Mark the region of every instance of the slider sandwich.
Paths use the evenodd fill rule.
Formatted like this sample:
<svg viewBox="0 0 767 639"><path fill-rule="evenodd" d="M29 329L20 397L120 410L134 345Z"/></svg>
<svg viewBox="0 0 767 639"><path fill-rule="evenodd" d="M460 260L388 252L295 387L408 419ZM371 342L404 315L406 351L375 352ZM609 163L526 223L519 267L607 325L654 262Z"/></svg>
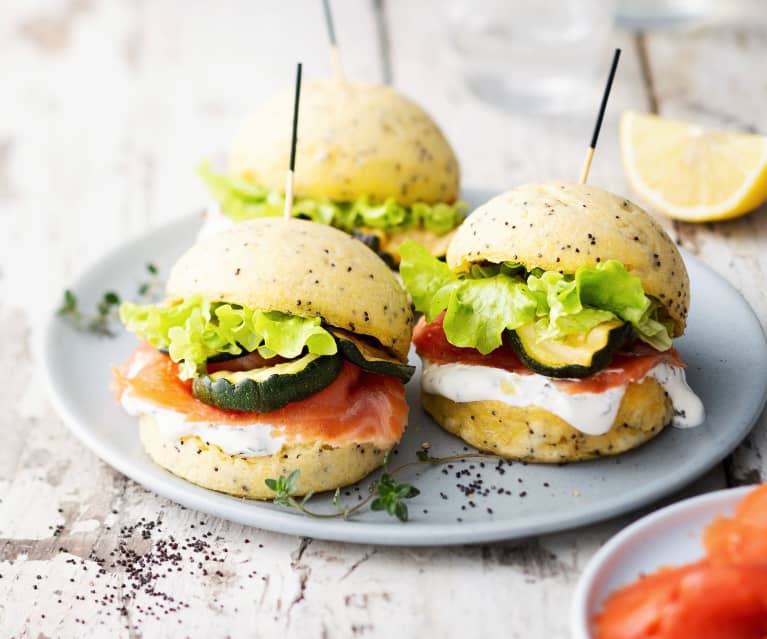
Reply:
<svg viewBox="0 0 767 639"><path fill-rule="evenodd" d="M520 186L491 200L469 215L450 243L445 265L412 241L402 246L401 276L417 307L425 316L415 328L414 343L423 362L422 405L442 427L478 448L507 458L540 462L565 462L621 453L652 439L670 423L683 428L703 422L703 405L686 383L684 365L671 340L684 332L690 298L688 272L674 243L655 220L630 201L590 185L549 183Z"/></svg>
<svg viewBox="0 0 767 639"><path fill-rule="evenodd" d="M301 111L298 129L297 167L293 215L336 227L360 238L393 266L399 261L397 248L406 238L417 240L435 255L443 257L453 231L464 219L464 205L457 201L459 190L459 166L453 150L438 127L423 109L389 87L326 80L305 83L301 95ZM203 235L245 220L282 215L285 192L285 174L290 146L293 93L286 91L265 102L239 129L230 148L227 174L217 174L205 163L200 170L216 203L208 213Z"/></svg>
<svg viewBox="0 0 767 639"><path fill-rule="evenodd" d="M152 460L177 475L202 487L258 500L274 497L264 481L299 470L297 494L328 490L354 483L383 464L384 454L400 440L408 417L404 386L414 369L406 364L414 317L405 294L389 267L363 244L336 229L303 220L274 218L250 221L202 240L179 259L170 274L164 303L153 305L124 304L120 310L121 321L143 341L124 365L115 368L115 391L126 412L139 418L141 442Z"/></svg>

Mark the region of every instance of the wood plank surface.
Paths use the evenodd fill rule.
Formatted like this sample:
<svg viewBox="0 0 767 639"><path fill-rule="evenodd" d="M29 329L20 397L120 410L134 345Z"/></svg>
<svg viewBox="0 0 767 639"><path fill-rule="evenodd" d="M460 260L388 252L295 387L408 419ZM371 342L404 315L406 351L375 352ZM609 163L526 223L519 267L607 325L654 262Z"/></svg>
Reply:
<svg viewBox="0 0 767 639"><path fill-rule="evenodd" d="M245 113L262 98L291 82L295 59L303 59L308 77L330 73L319 2L111 2L107 0L40 0L0 5L0 75L4 80L0 119L0 323L6 341L0 352L0 427L6 435L0 450L0 637L348 637L485 636L566 638L569 597L582 568L600 545L641 512L580 530L511 543L432 549L390 548L322 542L265 532L196 513L150 493L101 462L69 434L46 400L37 359L42 322L76 272L129 237L205 206L206 195L193 170L199 159L220 151ZM466 185L496 191L526 181L577 178L594 117L591 111L560 116L524 116L492 108L471 95L450 60L440 2L333 0L337 30L349 77L376 82L387 80L430 109L457 149ZM726 27L644 37L617 32L610 43L624 47L623 57L590 180L618 193L630 193L619 160L617 125L620 110L657 108L661 113L767 132L763 109L767 85L753 78L767 47L764 31ZM667 226L678 239L742 290L764 324L767 318L765 210L739 221L719 225ZM730 483L766 478L767 426L764 422L726 466ZM686 489L688 494L723 487L726 479L721 467Z"/></svg>
<svg viewBox="0 0 767 639"><path fill-rule="evenodd" d="M682 39L666 32L645 37L647 90L653 95L660 115L693 121L713 129L733 129L767 135L767 113L763 107L767 95L767 78L764 73L767 56L767 34L763 20L750 26L713 26L705 30L692 32ZM767 205L742 218L719 223L698 224L675 222L672 230L682 246L699 257L738 289L753 308L763 327L767 327ZM753 431L726 464L729 485L767 481L767 414L763 414ZM722 325L726 332L726 309L723 309ZM726 333L721 336L722 344L726 343ZM737 361L727 365L738 366Z"/></svg>

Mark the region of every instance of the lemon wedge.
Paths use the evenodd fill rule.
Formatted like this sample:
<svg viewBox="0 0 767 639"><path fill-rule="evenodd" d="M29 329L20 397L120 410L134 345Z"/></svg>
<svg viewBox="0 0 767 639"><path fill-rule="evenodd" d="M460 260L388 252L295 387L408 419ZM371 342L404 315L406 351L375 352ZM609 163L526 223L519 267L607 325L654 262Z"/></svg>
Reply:
<svg viewBox="0 0 767 639"><path fill-rule="evenodd" d="M624 166L631 184L639 194L661 212L675 219L696 222L722 220L737 217L751 211L767 201L767 137L733 132L708 131L694 124L629 111L622 114L620 135Z"/></svg>

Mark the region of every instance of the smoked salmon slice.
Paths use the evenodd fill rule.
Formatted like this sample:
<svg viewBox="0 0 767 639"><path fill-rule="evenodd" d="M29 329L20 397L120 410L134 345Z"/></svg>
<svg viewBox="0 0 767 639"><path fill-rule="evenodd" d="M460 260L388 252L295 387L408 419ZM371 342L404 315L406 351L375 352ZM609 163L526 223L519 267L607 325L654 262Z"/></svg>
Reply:
<svg viewBox="0 0 767 639"><path fill-rule="evenodd" d="M603 611L598 617L596 639L763 639L767 634L767 565L712 565L704 561L676 568L667 568L642 578L610 595Z"/></svg>
<svg viewBox="0 0 767 639"><path fill-rule="evenodd" d="M743 523L762 528L767 536L767 485L764 484L747 494L737 507L735 518Z"/></svg>
<svg viewBox="0 0 767 639"><path fill-rule="evenodd" d="M584 393L600 393L612 387L619 386L637 381L657 365L664 362L677 367L685 367L678 352L673 348L662 353L641 342L637 341L615 355L609 367L587 378L578 380L560 379L554 381L558 388L571 394ZM444 312L429 324L422 317L414 328L413 342L419 355L432 363L439 364L457 363L498 368L519 374L535 374L518 359L510 346L505 344L485 356L473 348L457 347L449 343L445 335L442 323L444 316Z"/></svg>
<svg viewBox="0 0 767 639"><path fill-rule="evenodd" d="M718 518L708 526L704 534L704 545L711 560L716 563L745 564L763 564L767 569L767 528L762 528L737 519Z"/></svg>
<svg viewBox="0 0 767 639"><path fill-rule="evenodd" d="M707 527L704 534L704 545L712 561L723 563L746 564L761 564L767 567L767 484L763 484L747 494L739 504L733 519L720 517Z"/></svg>
<svg viewBox="0 0 767 639"><path fill-rule="evenodd" d="M223 410L201 402L192 395L191 380L183 381L178 376L178 366L170 358L147 343L142 343L124 364L113 368L115 380L113 388L119 401L125 392L159 407L184 414L188 422L204 422L233 426L260 424L272 424L274 437L285 437L286 441L320 441L337 447L358 443L372 443L382 448L389 448L401 439L408 416L408 406L405 399L404 385L400 380L367 372L346 360L340 374L334 382L314 395L269 413L245 412Z"/></svg>

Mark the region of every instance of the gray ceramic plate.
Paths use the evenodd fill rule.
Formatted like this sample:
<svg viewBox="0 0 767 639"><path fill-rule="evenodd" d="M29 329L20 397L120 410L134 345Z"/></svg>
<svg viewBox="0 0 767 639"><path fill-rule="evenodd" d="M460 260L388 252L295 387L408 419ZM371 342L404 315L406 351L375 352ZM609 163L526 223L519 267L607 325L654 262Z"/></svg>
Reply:
<svg viewBox="0 0 767 639"><path fill-rule="evenodd" d="M703 399L709 416L703 426L687 430L668 429L642 448L615 458L562 466L526 465L473 460L440 467L421 467L401 476L419 486L422 494L409 501L410 521L404 525L380 512L365 511L351 520L316 520L272 504L246 501L194 486L153 465L140 447L135 420L123 413L109 390L111 365L124 361L137 343L133 335L122 333L112 340L79 333L58 318L52 318L46 334L45 363L53 402L75 436L110 465L149 489L185 506L241 523L292 534L352 542L398 545L432 545L482 542L516 538L580 526L630 511L678 490L725 457L749 431L764 406L767 377L767 345L759 322L743 298L725 281L694 258L685 256L692 284L692 304L687 335L676 344L688 364L689 383ZM92 307L104 290L115 289L129 299L144 276L144 265L152 260L165 275L178 256L193 242L200 220L187 217L125 244L88 269L72 286L85 307ZM463 452L462 442L442 432L419 407L419 372L407 387L411 413L406 434L391 465L412 461L423 440L432 443L432 453L439 456ZM367 492L367 482L347 490L346 499L352 504ZM315 508L333 510L329 496L314 497Z"/></svg>

